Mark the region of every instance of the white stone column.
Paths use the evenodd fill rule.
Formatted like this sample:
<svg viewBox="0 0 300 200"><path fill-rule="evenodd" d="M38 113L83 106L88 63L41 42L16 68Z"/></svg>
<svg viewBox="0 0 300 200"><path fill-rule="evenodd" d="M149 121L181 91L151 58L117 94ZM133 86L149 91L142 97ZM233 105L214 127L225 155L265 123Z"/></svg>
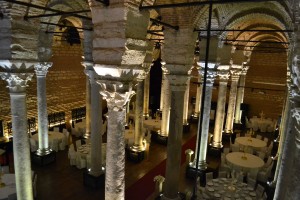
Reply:
<svg viewBox="0 0 300 200"><path fill-rule="evenodd" d="M85 70L84 71L87 76L86 77L86 121L85 119L86 125L86 130L84 135L82 136L85 138L90 138L91 136L91 84L89 78L89 74L88 76L89 71L94 71L93 68L93 63L89 62L82 62L82 64L85 68Z"/></svg>
<svg viewBox="0 0 300 200"><path fill-rule="evenodd" d="M193 118L197 119L199 117L201 106L201 102L202 90L203 88L201 75L199 73L198 82L199 84L197 85L196 96L195 109L193 114ZM199 71L199 68L198 69Z"/></svg>
<svg viewBox="0 0 300 200"><path fill-rule="evenodd" d="M150 117L149 116L149 98L150 82L150 73L147 73L144 80L144 99L143 112L143 116L146 118Z"/></svg>
<svg viewBox="0 0 300 200"><path fill-rule="evenodd" d="M169 129L168 141L167 150L166 173L165 178L166 176L164 187L164 191L162 199L180 199L178 195L179 189L180 177L181 155L182 136L183 126L183 119L184 95L186 88L188 77L187 75L179 74L168 74L167 77L170 85L171 95L171 105ZM175 67L180 67L179 65Z"/></svg>
<svg viewBox="0 0 300 200"><path fill-rule="evenodd" d="M230 134L233 133L233 126L235 110L236 99L237 91L237 84L239 79L240 71L239 69L232 69L230 70L231 76L231 84L229 98L227 111L227 115L225 127L225 132L226 134Z"/></svg>
<svg viewBox="0 0 300 200"><path fill-rule="evenodd" d="M226 99L227 87L227 83L230 75L229 74L229 65L222 65L218 67L219 84L218 93L217 109L214 130L213 139L212 144L211 142L212 147L217 148L219 149L223 147L222 142L222 134L224 122L225 112Z"/></svg>
<svg viewBox="0 0 300 200"><path fill-rule="evenodd" d="M116 199L121 200L125 198L125 136L124 138L125 126L126 104L129 100L133 92L131 86L128 82L123 82L115 80L105 80L101 78L97 81L101 87L101 93L104 99L106 99L108 108L108 115L107 138L106 165L105 180L105 199ZM94 68L99 76L102 72L96 70L95 66ZM111 68L109 70L113 71L115 69ZM104 70L100 68L99 70Z"/></svg>
<svg viewBox="0 0 300 200"><path fill-rule="evenodd" d="M161 129L159 135L164 137L168 137L169 131L170 113L170 88L169 81L167 77L167 73L168 75L169 73L167 69L163 67L163 77L164 75L163 82L162 94L164 97L163 96L162 108L162 112Z"/></svg>
<svg viewBox="0 0 300 200"><path fill-rule="evenodd" d="M190 77L189 75L187 82L186 90L184 96L184 105L183 110L184 108L183 113L183 125L189 125L188 118L189 101L190 83ZM190 72L189 73L190 75Z"/></svg>
<svg viewBox="0 0 300 200"><path fill-rule="evenodd" d="M241 124L241 111L240 107L243 102L244 96L245 82L247 70L249 69L249 66L243 66L239 80L238 84L237 97L236 101L235 114L234 123L239 124Z"/></svg>
<svg viewBox="0 0 300 200"><path fill-rule="evenodd" d="M164 103L164 99L166 95L165 92L166 88L168 88L167 83L168 81L166 77L165 71L162 66L162 76L161 89L160 104L160 109L161 113L163 111Z"/></svg>
<svg viewBox="0 0 300 200"><path fill-rule="evenodd" d="M38 64L34 66L36 74L37 80L37 96L38 116L38 134L39 142L38 144L39 148L36 153L41 156L49 154L52 150L49 148L48 137L48 122L47 107L46 86L46 75L48 71L48 70L52 65L52 63L48 63L44 62L46 63L38 63Z"/></svg>
<svg viewBox="0 0 300 200"><path fill-rule="evenodd" d="M143 132L143 111L144 103L143 99L144 91L144 83L143 78L138 79L138 83L136 87L136 101L135 106L136 104L135 115L135 128L134 139L134 143L132 147L130 147L130 150L136 152L141 152L145 150L145 148L143 144L144 133Z"/></svg>
<svg viewBox="0 0 300 200"><path fill-rule="evenodd" d="M199 119L198 128L198 132L201 127L201 136L197 135L196 146L195 155L195 159L193 163L193 167L195 167L197 163L196 164L196 159L198 155L198 150L199 152L199 158L198 165L200 170L205 170L207 166L206 159L207 151L207 147L209 132L209 125L211 106L211 101L213 85L216 74L215 69L215 64L213 63L208 63L208 67L206 81L205 95L204 99L203 118L202 124L200 124L200 120ZM197 138L201 137L200 142L200 147L198 146L198 142L199 138ZM202 74L203 76L203 71L204 69L202 67ZM204 62L200 64L204 66Z"/></svg>
<svg viewBox="0 0 300 200"><path fill-rule="evenodd" d="M91 136L90 134L91 142L91 167L88 173L96 177L102 175L104 172L103 168L102 147L102 97L100 94L100 87L97 83L96 81L98 78L97 74L92 69L87 72L87 74L89 78L91 89L91 114L90 118L91 122Z"/></svg>
<svg viewBox="0 0 300 200"><path fill-rule="evenodd" d="M27 130L27 119L26 96L26 90L27 82L32 79L33 73L8 73L2 72L0 75L2 79L7 81L10 94L11 109L12 121L13 143L14 165L16 181L16 191L18 200L33 200L32 182L31 169L30 148L28 135ZM15 63L17 71L25 66L26 68L29 66L28 63ZM1 62L0 65L2 67L11 69L11 63L5 63ZM31 64L30 67L34 67Z"/></svg>

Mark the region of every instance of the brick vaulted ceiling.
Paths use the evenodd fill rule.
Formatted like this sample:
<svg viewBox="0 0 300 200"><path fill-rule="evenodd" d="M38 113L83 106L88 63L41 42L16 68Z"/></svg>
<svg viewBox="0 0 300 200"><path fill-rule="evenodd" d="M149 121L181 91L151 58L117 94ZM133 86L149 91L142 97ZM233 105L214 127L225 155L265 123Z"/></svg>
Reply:
<svg viewBox="0 0 300 200"><path fill-rule="evenodd" d="M217 35L224 40L229 40L224 44L229 45L235 45L237 49L243 50L250 58L248 63L250 67L247 78L246 87L258 88L261 87L269 89L273 87L269 84L274 82L282 84L286 84L287 53L292 37L291 33L287 32L235 31L216 31L211 34ZM239 30L243 29L254 30L289 30L293 29L291 7L288 1L270 1L266 2L261 2L243 3L239 2L223 4L214 4L212 16L212 29L216 29L220 30L229 29ZM173 26L179 26L179 29L189 28L192 29L206 29L208 17L208 4L202 6L174 7L159 9L149 9L150 13L150 17L156 19L160 16L162 21ZM67 12L85 10L89 10L91 5L95 4L96 0L17 0L20 2L30 3L36 5ZM6 0L0 2L1 12L6 15L16 18L23 16L27 16L53 13L52 11L39 9L18 4ZM192 2L197 1L171 0L144 0L142 6L173 4ZM81 19L75 16L65 16L69 23L77 27L92 27L91 20ZM42 18L30 19L44 22L55 23L59 23L64 16L51 16ZM124 1L114 0L110 0L110 7L123 3L139 6L141 2L136 0L128 0ZM163 44L163 31L155 34L148 34L146 39L157 39ZM56 31L59 27L43 24L38 29L40 30ZM149 30L161 30L162 26L149 22ZM79 13L79 15L92 18L91 12ZM258 83L263 79L268 81L264 84ZM207 2L208 0L199 0L196 2ZM283 101L282 96L279 99L281 105ZM82 31L80 37L85 38ZM273 52L279 49L283 52ZM247 92L245 95L245 101L247 101ZM277 57L274 62L273 56ZM164 29L168 28L164 25ZM275 42L281 42L281 44Z"/></svg>

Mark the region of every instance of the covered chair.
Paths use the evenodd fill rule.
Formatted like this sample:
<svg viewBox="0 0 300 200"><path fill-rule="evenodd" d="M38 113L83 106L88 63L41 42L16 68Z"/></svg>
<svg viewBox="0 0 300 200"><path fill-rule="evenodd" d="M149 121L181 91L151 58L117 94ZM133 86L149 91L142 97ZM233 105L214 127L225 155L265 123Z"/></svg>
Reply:
<svg viewBox="0 0 300 200"><path fill-rule="evenodd" d="M247 183L249 187L251 187L254 191L256 188L256 180L249 177L247 179Z"/></svg>

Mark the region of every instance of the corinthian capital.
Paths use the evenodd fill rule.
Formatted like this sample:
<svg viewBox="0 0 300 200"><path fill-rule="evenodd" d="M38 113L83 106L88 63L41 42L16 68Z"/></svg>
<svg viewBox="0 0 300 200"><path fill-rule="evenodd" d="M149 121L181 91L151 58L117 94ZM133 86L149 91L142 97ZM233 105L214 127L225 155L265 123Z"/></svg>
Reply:
<svg viewBox="0 0 300 200"><path fill-rule="evenodd" d="M207 63L208 68L207 71L206 78L206 82L207 84L211 84L211 86L214 82L216 75L216 64L214 63ZM202 77L203 81L204 79L205 67L205 63L203 62L198 62L198 65L201 66L200 73Z"/></svg>
<svg viewBox="0 0 300 200"><path fill-rule="evenodd" d="M51 67L53 63L51 62L43 62L36 64L34 67L35 71L37 76L46 76L47 72L48 72L48 68L50 68Z"/></svg>
<svg viewBox="0 0 300 200"><path fill-rule="evenodd" d="M229 70L230 66L228 65L219 65L217 69L217 71L218 69L217 74L219 77L220 82L227 82L229 79L230 75Z"/></svg>
<svg viewBox="0 0 300 200"><path fill-rule="evenodd" d="M17 60L0 60L0 67L4 69L6 72L17 73L26 73L33 69L34 65L35 67L36 62L23 61Z"/></svg>
<svg viewBox="0 0 300 200"><path fill-rule="evenodd" d="M33 75L33 73L12 73L2 72L0 75L1 79L6 81L8 85L10 92L14 93L25 92L27 85L28 87L27 82L30 81Z"/></svg>

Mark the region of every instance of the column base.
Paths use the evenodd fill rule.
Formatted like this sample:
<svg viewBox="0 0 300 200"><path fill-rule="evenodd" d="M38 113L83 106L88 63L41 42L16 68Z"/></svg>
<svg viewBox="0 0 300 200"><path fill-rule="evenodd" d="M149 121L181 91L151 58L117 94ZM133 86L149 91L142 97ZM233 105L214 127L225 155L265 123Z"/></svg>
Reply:
<svg viewBox="0 0 300 200"><path fill-rule="evenodd" d="M99 188L104 187L105 183L105 173L102 174L98 176L91 175L88 171L84 171L83 176L83 182L84 186L90 187L93 188Z"/></svg>
<svg viewBox="0 0 300 200"><path fill-rule="evenodd" d="M223 145L225 143L230 143L231 139L231 134L233 133L229 133L223 132L222 137L222 141Z"/></svg>
<svg viewBox="0 0 300 200"><path fill-rule="evenodd" d="M233 124L233 129L236 130L243 130L243 124L240 122L236 123Z"/></svg>
<svg viewBox="0 0 300 200"><path fill-rule="evenodd" d="M35 152L31 154L31 159L33 163L38 165L41 166L47 165L52 163L56 162L56 152L54 151L52 151L48 154L42 155L40 155L36 152Z"/></svg>
<svg viewBox="0 0 300 200"><path fill-rule="evenodd" d="M183 133L188 133L190 130L190 124L188 123L184 124L183 125Z"/></svg>
<svg viewBox="0 0 300 200"><path fill-rule="evenodd" d="M139 150L132 147L130 147L128 151L127 157L128 159L129 160L134 162L138 162L142 161L145 157L145 150Z"/></svg>
<svg viewBox="0 0 300 200"><path fill-rule="evenodd" d="M211 145L213 144L210 144L209 147L208 151L208 155L218 158L221 158L221 154L223 147L223 145L219 147L215 147Z"/></svg>
<svg viewBox="0 0 300 200"><path fill-rule="evenodd" d="M156 142L160 144L167 145L168 140L168 136L163 136L158 133L156 137Z"/></svg>
<svg viewBox="0 0 300 200"><path fill-rule="evenodd" d="M204 170L205 169L201 169L195 170L197 169L192 166L193 165L188 165L190 166L187 166L186 170L186 174L185 174L187 178L195 180L195 178L200 178L200 184L201 186L205 186L205 179L206 169Z"/></svg>

